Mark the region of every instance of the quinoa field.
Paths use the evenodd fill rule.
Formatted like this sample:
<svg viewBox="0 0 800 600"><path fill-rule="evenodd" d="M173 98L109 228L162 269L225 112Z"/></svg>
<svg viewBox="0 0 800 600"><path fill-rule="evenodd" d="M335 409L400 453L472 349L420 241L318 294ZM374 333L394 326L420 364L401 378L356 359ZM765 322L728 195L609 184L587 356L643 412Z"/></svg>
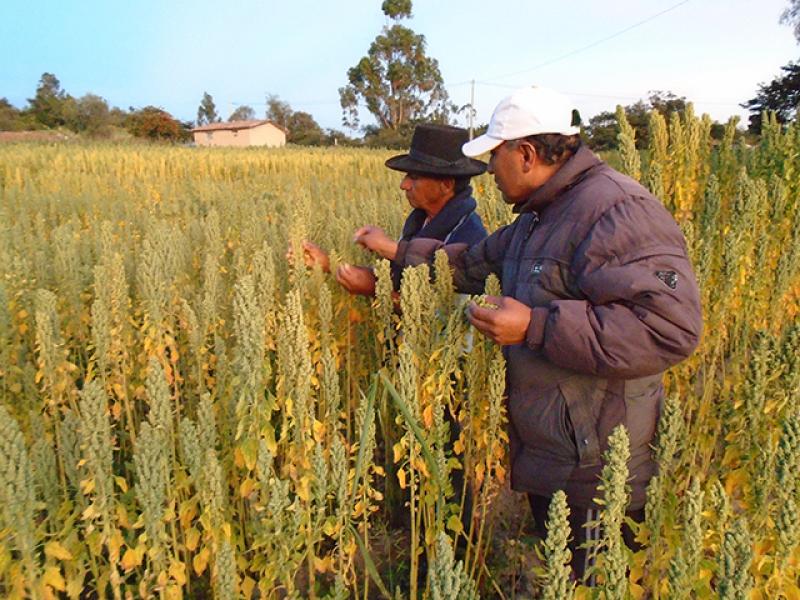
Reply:
<svg viewBox="0 0 800 600"><path fill-rule="evenodd" d="M405 270L398 311L394 309L388 265L351 243L354 229L370 222L397 236L408 208L398 188L399 176L382 165L389 151L346 149L223 150L144 145L15 143L0 145L0 598L262 598L398 598L417 599L530 598L800 598L800 123L782 127L768 118L757 146L735 139L732 121L721 143L710 139L711 120L688 111L682 118L651 115L651 146L638 152L623 117L618 165L661 197L684 230L701 288L706 331L695 355L665 375L667 394L655 450L661 469L648 488L645 522L635 527L640 549L627 550L619 533L627 496L627 435L620 428L611 439L602 480L602 538L593 541L596 587L571 581L568 570L566 504L559 494L552 504L546 541L527 534L527 503L508 489L504 364L499 348L469 327L443 255L437 258L433 283L427 266ZM306 238L331 251L332 263L375 265L379 285L375 298L350 297L333 278L286 252ZM486 174L473 180L481 214L490 232L514 218Z"/></svg>

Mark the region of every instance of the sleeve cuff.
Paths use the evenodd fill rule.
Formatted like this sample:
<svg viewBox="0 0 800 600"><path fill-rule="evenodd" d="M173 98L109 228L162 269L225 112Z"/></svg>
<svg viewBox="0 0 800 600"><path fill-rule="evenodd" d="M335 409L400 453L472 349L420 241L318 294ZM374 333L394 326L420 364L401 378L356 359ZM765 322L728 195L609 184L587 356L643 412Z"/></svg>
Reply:
<svg viewBox="0 0 800 600"><path fill-rule="evenodd" d="M540 350L543 345L544 341L545 326L549 313L549 308L545 307L535 307L531 309L531 318L526 335L526 343L529 348L533 350Z"/></svg>
<svg viewBox="0 0 800 600"><path fill-rule="evenodd" d="M390 261L401 267L405 266L405 260L409 244L408 241L401 241L403 240L397 242L397 248L394 260Z"/></svg>

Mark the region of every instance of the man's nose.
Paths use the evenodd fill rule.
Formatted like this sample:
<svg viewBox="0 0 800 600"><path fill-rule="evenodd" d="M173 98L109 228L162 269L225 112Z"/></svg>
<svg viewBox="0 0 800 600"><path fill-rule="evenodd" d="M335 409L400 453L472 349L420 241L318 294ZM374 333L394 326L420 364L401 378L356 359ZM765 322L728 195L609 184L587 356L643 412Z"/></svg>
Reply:
<svg viewBox="0 0 800 600"><path fill-rule="evenodd" d="M411 188L410 187L410 179L407 174L401 181L400 185L400 189L406 191Z"/></svg>

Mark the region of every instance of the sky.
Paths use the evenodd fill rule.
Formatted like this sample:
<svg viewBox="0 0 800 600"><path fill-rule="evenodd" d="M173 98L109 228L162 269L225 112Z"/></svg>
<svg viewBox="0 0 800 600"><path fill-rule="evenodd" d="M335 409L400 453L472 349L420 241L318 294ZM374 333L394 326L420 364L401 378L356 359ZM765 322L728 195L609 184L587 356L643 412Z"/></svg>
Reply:
<svg viewBox="0 0 800 600"><path fill-rule="evenodd" d="M247 104L263 115L266 95L275 94L295 109L310 112L323 127L342 129L338 89L346 84L346 73L363 55L388 21L380 10L381 0L292 1L257 0L0 0L0 95L21 109L33 95L42 72L54 73L71 96L95 93L122 108L157 105L183 120L194 120L204 91L211 94L223 119L238 105ZM693 101L697 112L724 121L736 114L747 117L739 104L755 96L759 85L779 75L781 66L799 58L800 49L789 27L778 22L789 0L571 0L567 2L532 0L413 0L413 16L402 23L426 37L428 54L436 59L452 101L459 106L469 103L474 79L476 123L487 123L496 104L516 88L531 84L552 87L571 96L585 120L600 112L647 97L650 90L666 90ZM362 123L372 122L364 109Z"/></svg>

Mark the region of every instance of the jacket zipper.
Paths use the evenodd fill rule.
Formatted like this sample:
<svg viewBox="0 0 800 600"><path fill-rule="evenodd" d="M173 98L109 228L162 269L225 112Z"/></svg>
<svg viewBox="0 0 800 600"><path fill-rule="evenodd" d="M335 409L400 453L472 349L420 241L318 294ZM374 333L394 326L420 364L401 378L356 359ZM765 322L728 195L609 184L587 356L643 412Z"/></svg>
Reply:
<svg viewBox="0 0 800 600"><path fill-rule="evenodd" d="M514 279L513 283L514 297L518 298L518 288L520 281L519 273L522 260L527 243L539 221L538 213L532 211L532 216L524 238L517 248L516 263L514 269Z"/></svg>
<svg viewBox="0 0 800 600"><path fill-rule="evenodd" d="M523 246L527 243L535 228L539 221L538 213L534 212L533 211L531 221L528 227Z"/></svg>

